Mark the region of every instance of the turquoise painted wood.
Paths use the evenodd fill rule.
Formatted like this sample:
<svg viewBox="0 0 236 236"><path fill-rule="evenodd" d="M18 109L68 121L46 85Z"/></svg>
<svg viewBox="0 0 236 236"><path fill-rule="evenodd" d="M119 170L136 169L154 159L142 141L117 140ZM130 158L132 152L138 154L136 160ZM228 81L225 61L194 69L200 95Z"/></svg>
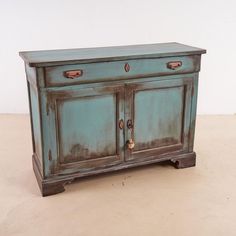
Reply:
<svg viewBox="0 0 236 236"><path fill-rule="evenodd" d="M105 95L64 100L59 102L57 106L58 110L57 114L59 118L58 126L59 132L60 161L63 163L86 160L109 156L113 156L116 155L116 123L117 125L116 116L116 97L114 93L109 95Z"/></svg>
<svg viewBox="0 0 236 236"><path fill-rule="evenodd" d="M20 56L24 59L27 78L31 119L33 151L33 166L43 197L64 191L64 184L76 178L136 166L167 160L174 162L178 168L195 166L194 137L197 99L198 77L201 56L206 50L175 43L112 47L91 49L56 50L28 52L21 52Z"/></svg>
<svg viewBox="0 0 236 236"><path fill-rule="evenodd" d="M43 161L42 156L43 158L42 151L42 138L41 133L40 112L40 108L38 100L38 91L32 86L31 86L28 81L27 86L28 84L29 93L29 97L31 112L31 118L32 132L33 148L34 152L38 154L38 158L40 165L39 165L42 172Z"/></svg>
<svg viewBox="0 0 236 236"><path fill-rule="evenodd" d="M69 65L61 66L53 66L45 68L46 84L47 87L61 86L68 85L86 83L100 81L108 81L120 79L124 79L136 77L141 77L155 75L164 75L177 74L190 73L195 71L199 71L200 67L200 55L194 55L190 56L169 57L153 59L143 59L129 60L127 61L131 69L128 74L123 68L123 70L119 69L124 67L124 61L117 61L96 63L84 64ZM64 71L69 71L71 70L83 70L83 76L73 79L68 80L64 75ZM182 66L174 70L170 70L166 65L170 61L182 61Z"/></svg>
<svg viewBox="0 0 236 236"><path fill-rule="evenodd" d="M31 66L36 67L42 67L60 65L73 64L91 62L99 62L104 61L108 62L112 61L132 59L158 58L171 56L188 55L197 55L201 54L206 53L206 50L199 48L186 45L174 42L169 43L149 44L140 45L118 46L106 47L90 48L70 49L54 50L50 50L32 51L20 52L20 56L24 59L25 62Z"/></svg>
<svg viewBox="0 0 236 236"><path fill-rule="evenodd" d="M45 155L50 152L52 160L45 165L45 171L46 177L58 173L65 174L81 171L86 171L93 168L103 167L120 163L124 158L123 150L124 144L123 130L118 129L118 123L120 119L124 119L124 86L115 85L117 86L103 86L89 87L73 86L65 88L61 87L43 91L46 93L41 97L47 98L43 102L43 109L47 115L48 120L45 123L45 132L45 139L48 140L47 143L54 142L45 146ZM46 139L50 136L50 140Z"/></svg>
<svg viewBox="0 0 236 236"><path fill-rule="evenodd" d="M190 131L191 100L193 85L193 76L187 75L181 78L177 78L168 80L157 80L148 82L143 79L137 83L132 82L127 85L127 90L129 90L126 99L130 101L127 105L127 118L133 120L134 126L132 130L127 129L127 139L134 139L136 144L131 153L128 149L126 152L126 159L133 160L142 159L145 154L145 159L150 159L164 152L170 148L172 152L177 151L188 151L189 141L188 135Z"/></svg>
<svg viewBox="0 0 236 236"><path fill-rule="evenodd" d="M135 91L134 104L133 104L135 108L134 113L134 139L136 143L134 150L143 150L153 148L164 145L163 141L161 140L166 139L165 144L169 145L182 142L181 141L182 123L183 105L184 86L179 87L170 87L158 89Z"/></svg>

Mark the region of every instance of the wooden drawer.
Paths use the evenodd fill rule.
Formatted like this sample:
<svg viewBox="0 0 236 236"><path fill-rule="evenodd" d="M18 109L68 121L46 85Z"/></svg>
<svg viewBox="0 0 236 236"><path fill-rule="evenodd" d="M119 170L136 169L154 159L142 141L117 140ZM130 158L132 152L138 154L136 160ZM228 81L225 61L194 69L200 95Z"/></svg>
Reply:
<svg viewBox="0 0 236 236"><path fill-rule="evenodd" d="M45 69L46 87L62 86L67 85L77 84L84 83L89 83L101 81L109 81L111 80L142 77L150 76L178 74L195 72L200 70L200 55L192 55L190 56L185 56L171 57L148 59L142 59L130 60L116 61L93 63L83 64L79 64L56 66L46 67Z"/></svg>

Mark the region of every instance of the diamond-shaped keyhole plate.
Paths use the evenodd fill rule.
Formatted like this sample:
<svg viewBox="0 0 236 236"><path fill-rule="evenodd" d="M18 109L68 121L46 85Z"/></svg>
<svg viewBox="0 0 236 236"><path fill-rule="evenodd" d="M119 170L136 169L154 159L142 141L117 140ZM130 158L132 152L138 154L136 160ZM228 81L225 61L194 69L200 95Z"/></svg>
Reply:
<svg viewBox="0 0 236 236"><path fill-rule="evenodd" d="M128 72L130 71L130 66L127 62L124 67L125 71Z"/></svg>

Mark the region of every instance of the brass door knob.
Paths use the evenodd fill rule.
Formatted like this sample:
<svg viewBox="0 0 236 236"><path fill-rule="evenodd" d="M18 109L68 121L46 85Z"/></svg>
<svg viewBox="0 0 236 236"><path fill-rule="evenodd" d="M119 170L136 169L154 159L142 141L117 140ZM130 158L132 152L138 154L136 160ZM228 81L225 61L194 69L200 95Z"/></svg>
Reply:
<svg viewBox="0 0 236 236"><path fill-rule="evenodd" d="M133 140L134 139L129 139L127 142L127 147L131 150L134 148L135 144Z"/></svg>
<svg viewBox="0 0 236 236"><path fill-rule="evenodd" d="M122 129L124 128L124 123L123 119L120 119L119 122L119 128Z"/></svg>

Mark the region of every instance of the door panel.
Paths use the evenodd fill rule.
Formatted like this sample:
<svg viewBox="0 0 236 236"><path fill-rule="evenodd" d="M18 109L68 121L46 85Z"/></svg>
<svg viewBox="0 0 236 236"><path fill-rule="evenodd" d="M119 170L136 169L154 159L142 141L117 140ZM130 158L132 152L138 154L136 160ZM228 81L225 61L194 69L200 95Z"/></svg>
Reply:
<svg viewBox="0 0 236 236"><path fill-rule="evenodd" d="M71 173L77 171L84 171L121 163L124 159L124 154L123 150L124 144L124 131L119 129L119 120L124 118L124 85L117 85L115 86L85 88L67 88L66 90L58 89L53 90L48 93L49 106L55 111L51 115L55 117L57 148L57 161L52 164L54 165L51 169L53 173Z"/></svg>
<svg viewBox="0 0 236 236"><path fill-rule="evenodd" d="M155 89L147 91L138 91L135 93L134 104L134 137L135 143L134 151L153 148L172 144L181 143L182 122L183 102L183 97L184 87L174 87L172 88L165 88Z"/></svg>
<svg viewBox="0 0 236 236"><path fill-rule="evenodd" d="M127 121L132 118L133 128L126 130L126 140L132 139L135 144L133 149L131 150L126 147L125 158L128 160L156 158L160 155L168 152L187 151L188 147L188 138L190 121L191 101L192 79L181 79L140 83L132 83L127 85L126 94L127 103L126 112Z"/></svg>
<svg viewBox="0 0 236 236"><path fill-rule="evenodd" d="M86 160L89 159L94 159L102 157L116 155L116 98L115 94L106 95L78 98L65 100L58 102L58 116L60 117L58 126L58 130L60 131L59 139L60 155L60 162L63 163Z"/></svg>

